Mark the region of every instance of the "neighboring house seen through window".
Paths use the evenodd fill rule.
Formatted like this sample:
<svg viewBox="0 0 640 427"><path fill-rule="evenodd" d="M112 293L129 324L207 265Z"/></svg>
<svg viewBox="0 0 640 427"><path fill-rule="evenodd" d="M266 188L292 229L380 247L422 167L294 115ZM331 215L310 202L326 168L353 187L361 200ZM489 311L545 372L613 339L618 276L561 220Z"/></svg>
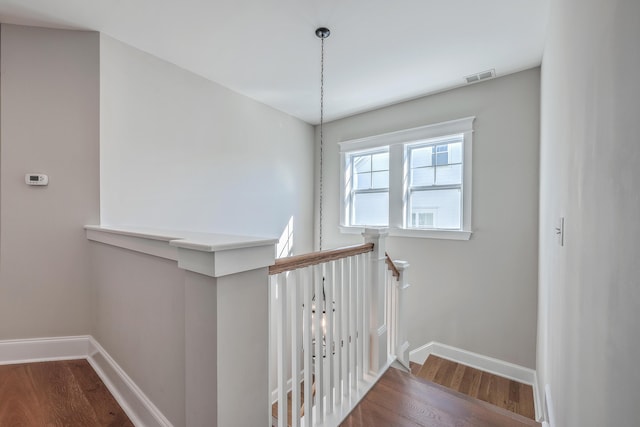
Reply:
<svg viewBox="0 0 640 427"><path fill-rule="evenodd" d="M457 239L469 239L471 232L471 153L473 117L421 127L341 143L341 228L343 232L360 232L365 226L384 226L389 228L392 235Z"/></svg>

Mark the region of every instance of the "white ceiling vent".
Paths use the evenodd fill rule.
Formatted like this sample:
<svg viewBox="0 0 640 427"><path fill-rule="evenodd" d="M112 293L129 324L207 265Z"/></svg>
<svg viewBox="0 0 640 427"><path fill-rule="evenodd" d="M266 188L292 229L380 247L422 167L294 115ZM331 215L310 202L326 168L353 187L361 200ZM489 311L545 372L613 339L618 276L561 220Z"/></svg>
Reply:
<svg viewBox="0 0 640 427"><path fill-rule="evenodd" d="M482 80L489 79L495 77L495 68L490 70L485 71L465 77L467 83L474 83Z"/></svg>

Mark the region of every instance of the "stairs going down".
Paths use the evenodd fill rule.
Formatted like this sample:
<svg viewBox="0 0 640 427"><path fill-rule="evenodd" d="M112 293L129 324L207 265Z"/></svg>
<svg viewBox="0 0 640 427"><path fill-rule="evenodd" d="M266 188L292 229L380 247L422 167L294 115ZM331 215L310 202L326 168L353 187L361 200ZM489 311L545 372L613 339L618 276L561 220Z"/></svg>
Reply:
<svg viewBox="0 0 640 427"><path fill-rule="evenodd" d="M535 410L532 386L512 380L436 356L432 354L427 359L423 365L412 363L411 369L413 374L421 378L444 386L450 389L508 410L531 419L535 419Z"/></svg>
<svg viewBox="0 0 640 427"><path fill-rule="evenodd" d="M540 426L540 424L531 419L416 376L391 367L344 421L341 426L350 427L496 427Z"/></svg>

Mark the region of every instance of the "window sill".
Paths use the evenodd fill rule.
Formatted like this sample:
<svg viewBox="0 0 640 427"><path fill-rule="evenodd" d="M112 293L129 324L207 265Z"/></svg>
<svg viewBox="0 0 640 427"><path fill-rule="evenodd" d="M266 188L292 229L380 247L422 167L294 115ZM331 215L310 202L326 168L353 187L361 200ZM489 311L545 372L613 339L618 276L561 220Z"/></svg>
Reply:
<svg viewBox="0 0 640 427"><path fill-rule="evenodd" d="M472 234L472 231L454 230L437 230L415 229L393 228L389 228L389 236L398 237L426 238L452 240L469 240ZM360 234L364 232L365 227L342 226L338 226L342 234Z"/></svg>

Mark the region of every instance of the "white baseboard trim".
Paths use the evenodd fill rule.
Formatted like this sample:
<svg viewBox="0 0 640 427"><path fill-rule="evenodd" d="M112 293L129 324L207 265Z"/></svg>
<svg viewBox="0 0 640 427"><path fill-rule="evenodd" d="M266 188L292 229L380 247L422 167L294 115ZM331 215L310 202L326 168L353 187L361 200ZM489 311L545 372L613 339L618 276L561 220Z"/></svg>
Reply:
<svg viewBox="0 0 640 427"><path fill-rule="evenodd" d="M546 383L545 388L545 399L547 411L548 421L548 427L556 427L557 425L556 423L554 407L552 398L550 385Z"/></svg>
<svg viewBox="0 0 640 427"><path fill-rule="evenodd" d="M74 337L64 337L0 341L0 365L81 359L87 360L136 427L174 427L160 411L111 357L91 336L76 336Z"/></svg>
<svg viewBox="0 0 640 427"><path fill-rule="evenodd" d="M534 381L532 385L533 389L534 406L535 414L536 421L543 423L547 419L545 416L542 393L539 387L538 376L536 371L534 374Z"/></svg>
<svg viewBox="0 0 640 427"><path fill-rule="evenodd" d="M533 385L535 382L535 371L531 369L500 360L436 342L432 342L410 352L410 360L414 362L422 364L430 354L434 355L494 374L523 383Z"/></svg>
<svg viewBox="0 0 640 427"><path fill-rule="evenodd" d="M72 336L74 337L47 338L16 340L10 340L0 341L0 365L16 364L21 363L31 363L47 361L71 360L76 359L84 359L88 356L89 345L88 336Z"/></svg>
<svg viewBox="0 0 640 427"><path fill-rule="evenodd" d="M454 347L433 341L410 352L409 357L412 362L423 364L430 354L475 368L496 375L533 386L534 402L536 419L540 420L542 416L535 371L515 364Z"/></svg>

